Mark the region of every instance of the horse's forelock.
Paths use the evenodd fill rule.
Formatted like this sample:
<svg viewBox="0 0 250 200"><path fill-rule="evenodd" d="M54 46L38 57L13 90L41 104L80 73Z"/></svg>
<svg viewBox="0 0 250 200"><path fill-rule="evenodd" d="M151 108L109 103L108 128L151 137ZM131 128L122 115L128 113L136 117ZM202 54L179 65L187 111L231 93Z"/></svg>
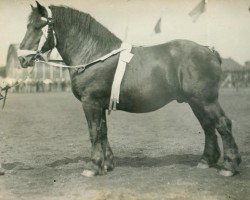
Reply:
<svg viewBox="0 0 250 200"><path fill-rule="evenodd" d="M28 18L28 23L32 23L36 21L40 16L41 18L41 15L39 13L38 8L33 8Z"/></svg>

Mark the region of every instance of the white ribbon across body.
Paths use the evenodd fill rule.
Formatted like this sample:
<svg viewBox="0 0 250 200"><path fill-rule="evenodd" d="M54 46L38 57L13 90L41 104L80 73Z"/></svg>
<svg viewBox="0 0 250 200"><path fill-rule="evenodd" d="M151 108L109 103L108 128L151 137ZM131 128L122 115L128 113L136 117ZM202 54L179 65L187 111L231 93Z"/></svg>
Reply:
<svg viewBox="0 0 250 200"><path fill-rule="evenodd" d="M116 104L119 103L120 88L121 84L126 68L127 63L129 63L133 56L132 52L131 54L132 45L130 44L122 43L121 48L125 49L120 53L120 54L118 63L114 77L113 83L112 85L110 101L109 106L109 114L111 110L116 110Z"/></svg>

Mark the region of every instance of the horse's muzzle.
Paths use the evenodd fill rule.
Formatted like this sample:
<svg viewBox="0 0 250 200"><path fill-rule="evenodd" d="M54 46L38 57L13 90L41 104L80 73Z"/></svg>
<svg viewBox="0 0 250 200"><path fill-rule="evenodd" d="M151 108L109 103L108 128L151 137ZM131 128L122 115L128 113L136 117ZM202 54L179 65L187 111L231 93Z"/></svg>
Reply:
<svg viewBox="0 0 250 200"><path fill-rule="evenodd" d="M18 59L21 65L21 67L26 68L30 66L34 66L34 61L32 61L32 57L30 56L19 56Z"/></svg>
<svg viewBox="0 0 250 200"><path fill-rule="evenodd" d="M39 54L31 54L33 55L23 56L19 56L18 58L20 63L23 68L31 67L35 65L35 61L41 60L39 61L44 61L44 58Z"/></svg>

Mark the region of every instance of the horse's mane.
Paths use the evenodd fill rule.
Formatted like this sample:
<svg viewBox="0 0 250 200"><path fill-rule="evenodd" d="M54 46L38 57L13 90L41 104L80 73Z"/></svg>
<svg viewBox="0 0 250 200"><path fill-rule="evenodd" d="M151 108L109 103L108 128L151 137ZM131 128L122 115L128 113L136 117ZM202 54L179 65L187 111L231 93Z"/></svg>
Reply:
<svg viewBox="0 0 250 200"><path fill-rule="evenodd" d="M115 44L120 43L121 40L112 33L106 28L98 22L89 14L76 10L72 8L61 6L50 6L51 11L52 11L55 22L56 23L64 24L63 28L65 29L65 31L70 28L73 29L77 29L78 32L79 30L79 34L82 33L83 35L98 39L98 42L102 44L103 45L112 46ZM63 29L61 30L64 31Z"/></svg>

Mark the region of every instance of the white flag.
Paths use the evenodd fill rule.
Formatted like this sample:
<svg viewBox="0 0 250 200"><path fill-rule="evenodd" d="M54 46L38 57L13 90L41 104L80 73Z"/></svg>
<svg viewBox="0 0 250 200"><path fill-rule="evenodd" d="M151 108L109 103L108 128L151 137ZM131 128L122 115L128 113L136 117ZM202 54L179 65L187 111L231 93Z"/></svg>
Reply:
<svg viewBox="0 0 250 200"><path fill-rule="evenodd" d="M206 0L202 0L189 14L189 15L192 19L193 22L196 22L201 14L205 12L206 8L206 4L207 2Z"/></svg>

